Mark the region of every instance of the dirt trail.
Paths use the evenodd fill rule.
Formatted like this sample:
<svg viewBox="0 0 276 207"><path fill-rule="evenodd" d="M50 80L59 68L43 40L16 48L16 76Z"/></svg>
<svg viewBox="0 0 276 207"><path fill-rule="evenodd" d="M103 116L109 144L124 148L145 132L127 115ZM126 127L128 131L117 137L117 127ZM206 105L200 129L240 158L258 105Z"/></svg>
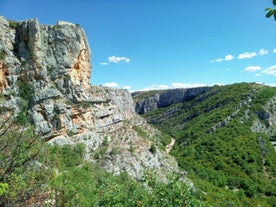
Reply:
<svg viewBox="0 0 276 207"><path fill-rule="evenodd" d="M171 143L166 146L166 153L169 154L172 149L174 145L176 140L173 138L171 139Z"/></svg>
<svg viewBox="0 0 276 207"><path fill-rule="evenodd" d="M267 169L265 165L265 159L263 159L263 171L266 177L269 177L269 173L268 175Z"/></svg>

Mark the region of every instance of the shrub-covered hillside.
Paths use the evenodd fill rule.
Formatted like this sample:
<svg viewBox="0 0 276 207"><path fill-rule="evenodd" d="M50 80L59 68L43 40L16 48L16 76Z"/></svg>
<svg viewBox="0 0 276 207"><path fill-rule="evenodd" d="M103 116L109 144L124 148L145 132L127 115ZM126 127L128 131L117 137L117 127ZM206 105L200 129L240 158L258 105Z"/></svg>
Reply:
<svg viewBox="0 0 276 207"><path fill-rule="evenodd" d="M275 140L276 94L276 88L255 84L240 83L231 85L221 86L214 86L203 93L193 97L185 101L173 104L167 107L159 108L143 115L147 119L149 123L153 124L176 139L176 142L171 152L177 160L180 167L188 172L188 177L192 179L201 196L200 199L214 206L276 206L276 153L270 141ZM134 98L139 99L139 96Z"/></svg>

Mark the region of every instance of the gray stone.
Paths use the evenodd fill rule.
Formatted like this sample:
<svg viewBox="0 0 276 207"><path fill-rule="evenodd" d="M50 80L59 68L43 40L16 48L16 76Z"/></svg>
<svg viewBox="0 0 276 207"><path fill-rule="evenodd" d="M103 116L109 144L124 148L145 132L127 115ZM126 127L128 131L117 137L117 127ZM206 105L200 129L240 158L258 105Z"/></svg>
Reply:
<svg viewBox="0 0 276 207"><path fill-rule="evenodd" d="M205 92L209 90L209 87L197 87L199 88L181 89L182 88L176 89L172 89L153 92L145 92L151 94L149 95L144 98L143 95L144 92L136 92L132 94L133 97L135 101L135 110L138 114L142 114L147 113L158 108L165 107L191 99L196 96ZM142 94L142 98L138 97Z"/></svg>
<svg viewBox="0 0 276 207"><path fill-rule="evenodd" d="M43 136L49 135L49 134L52 130L50 125L49 122L45 121L41 121L37 122L36 126L36 130L35 128L37 134L39 134Z"/></svg>
<svg viewBox="0 0 276 207"><path fill-rule="evenodd" d="M77 144L70 140L71 139L67 136L56 136L56 137L52 139L47 143L53 144L64 145L68 145L66 144L72 145Z"/></svg>
<svg viewBox="0 0 276 207"><path fill-rule="evenodd" d="M93 161L96 151L105 144L107 152L102 155L103 160L97 160L105 169L116 174L126 171L135 179L140 179L148 168L152 170L162 179L169 173L178 171L177 165L174 159L158 149L155 155L148 151L152 143L147 138L156 136L159 132L148 125L142 118L135 114L135 107L130 93L126 90L118 90L105 87L90 85L91 63L91 53L85 33L79 26L71 23L60 21L55 25L42 25L35 19L17 22L16 29L9 26L9 22L0 16L0 52L4 50L5 56L0 62L0 92L5 95L6 101L0 101L0 107L9 109L17 113L21 110L20 103L27 103L30 122L34 125L36 133L42 136L42 138L50 143L59 145L83 143L86 147L86 159ZM19 95L18 79L24 83L23 88L27 94L33 96L28 100L23 100ZM180 90L178 99L169 101L163 100L162 103L157 103L157 107L181 100L181 96L200 92L186 92ZM138 135L133 126L143 127L147 136L143 137ZM131 144L135 145L135 152L131 153L129 151ZM166 95L161 95L161 99L167 99ZM104 143L108 137L108 143ZM116 154L114 149L118 149Z"/></svg>
<svg viewBox="0 0 276 207"><path fill-rule="evenodd" d="M61 92L55 88L53 87L49 87L51 88L45 88L42 90L37 91L37 92L34 97L34 102L43 102L45 100L50 99L61 98L63 96Z"/></svg>

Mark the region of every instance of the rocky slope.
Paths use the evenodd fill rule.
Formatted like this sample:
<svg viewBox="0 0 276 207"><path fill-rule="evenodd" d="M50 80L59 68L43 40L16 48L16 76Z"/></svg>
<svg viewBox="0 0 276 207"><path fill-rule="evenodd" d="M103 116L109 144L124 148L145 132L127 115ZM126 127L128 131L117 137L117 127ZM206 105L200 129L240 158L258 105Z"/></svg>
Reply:
<svg viewBox="0 0 276 207"><path fill-rule="evenodd" d="M135 100L135 109L137 113L142 114L147 113L156 109L170 106L170 105L178 103L192 99L196 96L197 96L207 91L208 91L209 87L197 87L199 88L181 89L183 88L176 89L149 91L151 92L134 92L132 95Z"/></svg>
<svg viewBox="0 0 276 207"><path fill-rule="evenodd" d="M65 144L84 143L87 151L86 155L87 159L99 162L103 168L116 174L126 170L132 176L137 179L141 178L146 170L153 170L163 178L172 171L178 171L176 163L173 158L157 147L156 138L161 133L146 124L142 118L136 115L131 95L125 90L117 90L99 86L90 86L90 79L91 68L90 49L84 31L77 25L61 21L54 25L40 25L37 19L16 22L7 20L0 16L0 83L1 99L0 104L2 120L9 114L14 114L18 123L25 124L30 121L35 127L35 132L45 140L51 143ZM150 150L152 146L156 146L154 153Z"/></svg>

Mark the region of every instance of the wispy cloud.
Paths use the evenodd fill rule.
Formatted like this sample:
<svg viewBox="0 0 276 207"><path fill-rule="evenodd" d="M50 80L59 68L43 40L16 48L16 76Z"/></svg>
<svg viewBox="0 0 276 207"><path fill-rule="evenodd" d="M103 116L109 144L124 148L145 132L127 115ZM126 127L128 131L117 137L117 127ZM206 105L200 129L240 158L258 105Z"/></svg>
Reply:
<svg viewBox="0 0 276 207"><path fill-rule="evenodd" d="M225 60L223 58L219 58L217 59L212 60L209 62L213 63L216 62L221 62Z"/></svg>
<svg viewBox="0 0 276 207"><path fill-rule="evenodd" d="M122 57L110 56L112 57L108 57L108 61L114 63L124 62L129 63L130 61L130 59L126 57Z"/></svg>
<svg viewBox="0 0 276 207"><path fill-rule="evenodd" d="M123 89L130 90L131 88L131 86L123 86Z"/></svg>
<svg viewBox="0 0 276 207"><path fill-rule="evenodd" d="M108 82L104 84L103 85L103 86L115 88L119 86L119 84L115 82Z"/></svg>
<svg viewBox="0 0 276 207"><path fill-rule="evenodd" d="M276 83L266 83L265 85L271 86L272 87L276 87Z"/></svg>
<svg viewBox="0 0 276 207"><path fill-rule="evenodd" d="M264 49L260 49L258 53L259 55L264 56L262 55L266 55L270 52L268 50Z"/></svg>
<svg viewBox="0 0 276 207"><path fill-rule="evenodd" d="M153 84L149 86L142 89L140 90L142 91L157 90L163 90L171 88L167 85L162 85L164 84L157 85Z"/></svg>
<svg viewBox="0 0 276 207"><path fill-rule="evenodd" d="M244 71L249 72L254 72L262 69L261 68L260 66L249 66L245 68Z"/></svg>
<svg viewBox="0 0 276 207"><path fill-rule="evenodd" d="M105 66L109 64L110 63L105 62L101 62L103 63L100 63L100 65Z"/></svg>
<svg viewBox="0 0 276 207"><path fill-rule="evenodd" d="M188 88L203 87L208 85L201 83L200 83L173 83L171 84L172 88Z"/></svg>
<svg viewBox="0 0 276 207"><path fill-rule="evenodd" d="M237 59L249 59L259 55L262 56L269 54L269 50L263 48L261 49L257 52L248 52L240 53L237 57ZM235 58L236 57L230 54L229 54L224 57L225 58L221 58L215 59L210 61L211 63L227 61L234 60ZM276 47L273 51L273 53L276 53Z"/></svg>
<svg viewBox="0 0 276 207"><path fill-rule="evenodd" d="M234 56L229 54L227 55L223 58L220 58L209 61L212 63L217 62L229 61L234 59Z"/></svg>
<svg viewBox="0 0 276 207"><path fill-rule="evenodd" d="M263 73L269 75L276 76L276 65L272 65L274 66L271 66L267 68L260 73Z"/></svg>
<svg viewBox="0 0 276 207"><path fill-rule="evenodd" d="M129 90L131 89L131 86L125 85L127 86L121 86L116 82L108 82L104 84L103 85L103 86L108 87L115 88L119 88Z"/></svg>
<svg viewBox="0 0 276 207"><path fill-rule="evenodd" d="M242 53L238 55L238 59L249 59L258 55L257 54L256 52L245 52L243 53Z"/></svg>
<svg viewBox="0 0 276 207"><path fill-rule="evenodd" d="M273 53L276 53L276 47L273 51Z"/></svg>
<svg viewBox="0 0 276 207"><path fill-rule="evenodd" d="M108 56L108 61L106 62L101 62L100 65L105 66L109 65L110 63L114 63L116 64L122 62L128 63L130 62L130 58L124 57L110 56L109 58Z"/></svg>
<svg viewBox="0 0 276 207"><path fill-rule="evenodd" d="M153 84L147 87L146 87L140 91L158 90L163 90L177 88L191 88L202 87L207 86L206 84L202 83L184 83L174 82L172 83L171 84L171 85L162 84L158 85Z"/></svg>

